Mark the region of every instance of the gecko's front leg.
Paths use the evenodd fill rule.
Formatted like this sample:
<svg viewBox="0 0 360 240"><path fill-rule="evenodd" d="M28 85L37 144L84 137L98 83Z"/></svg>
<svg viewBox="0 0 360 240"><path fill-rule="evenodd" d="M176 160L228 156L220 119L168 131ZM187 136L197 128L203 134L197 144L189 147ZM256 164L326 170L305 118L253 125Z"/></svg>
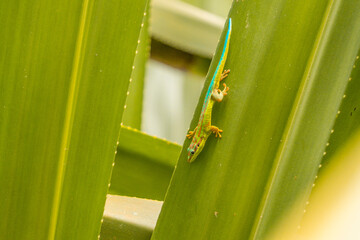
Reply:
<svg viewBox="0 0 360 240"><path fill-rule="evenodd" d="M221 133L224 131L215 126L210 126L210 131L215 134L215 137L217 137L221 138L222 137L220 133Z"/></svg>
<svg viewBox="0 0 360 240"><path fill-rule="evenodd" d="M195 127L194 131L189 131L189 133L185 136L190 139L194 136L194 135L197 129L197 127Z"/></svg>

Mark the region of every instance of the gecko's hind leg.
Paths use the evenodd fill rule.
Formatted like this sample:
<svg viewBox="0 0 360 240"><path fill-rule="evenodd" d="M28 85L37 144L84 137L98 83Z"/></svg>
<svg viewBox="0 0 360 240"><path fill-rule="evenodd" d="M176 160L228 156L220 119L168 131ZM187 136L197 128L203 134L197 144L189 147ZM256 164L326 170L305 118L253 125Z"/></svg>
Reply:
<svg viewBox="0 0 360 240"><path fill-rule="evenodd" d="M193 130L195 131L189 131L189 133L185 136L190 139L194 136L194 135L197 129L197 127Z"/></svg>
<svg viewBox="0 0 360 240"><path fill-rule="evenodd" d="M225 83L223 83L224 89L221 91L223 95L227 95L228 90L229 92L229 87L227 87ZM220 90L219 89L219 91L220 91Z"/></svg>
<svg viewBox="0 0 360 240"><path fill-rule="evenodd" d="M225 83L223 83L224 89L222 91L219 89L218 88L213 91L212 94L212 99L218 102L221 102L222 101L224 96L227 95L228 90L229 92L229 87L227 87Z"/></svg>
<svg viewBox="0 0 360 240"><path fill-rule="evenodd" d="M221 133L224 131L215 126L210 126L210 130L213 131L211 132L215 134L215 137L217 137L221 138L222 137L220 133Z"/></svg>
<svg viewBox="0 0 360 240"><path fill-rule="evenodd" d="M228 70L224 70L222 74L221 73L220 81L221 81L227 77L230 72L230 69L226 69Z"/></svg>

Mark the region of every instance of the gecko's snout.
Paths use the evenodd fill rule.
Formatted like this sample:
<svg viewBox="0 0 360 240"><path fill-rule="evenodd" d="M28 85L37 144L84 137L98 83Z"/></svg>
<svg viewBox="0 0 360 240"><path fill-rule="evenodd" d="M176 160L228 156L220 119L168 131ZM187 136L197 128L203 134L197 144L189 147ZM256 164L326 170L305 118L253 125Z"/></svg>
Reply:
<svg viewBox="0 0 360 240"><path fill-rule="evenodd" d="M189 148L188 151L188 157L187 161L190 162L192 162L194 154L195 154L195 150Z"/></svg>

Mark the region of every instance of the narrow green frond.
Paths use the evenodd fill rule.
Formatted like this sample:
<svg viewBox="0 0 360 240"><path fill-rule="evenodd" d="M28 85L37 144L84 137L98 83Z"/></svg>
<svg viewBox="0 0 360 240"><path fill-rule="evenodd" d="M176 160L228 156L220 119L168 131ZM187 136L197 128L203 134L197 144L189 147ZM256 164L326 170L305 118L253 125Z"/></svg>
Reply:
<svg viewBox="0 0 360 240"><path fill-rule="evenodd" d="M177 160L181 150L181 146L165 140L150 136L139 131L128 127L122 126L121 130L119 143L111 180L111 186L109 190L111 194L130 196L158 200L163 200Z"/></svg>

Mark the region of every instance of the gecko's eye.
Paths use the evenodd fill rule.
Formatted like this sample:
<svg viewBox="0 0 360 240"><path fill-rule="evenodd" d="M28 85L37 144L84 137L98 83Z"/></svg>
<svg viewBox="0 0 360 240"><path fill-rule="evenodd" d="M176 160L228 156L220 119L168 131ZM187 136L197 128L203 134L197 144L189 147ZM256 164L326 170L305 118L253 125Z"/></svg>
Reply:
<svg viewBox="0 0 360 240"><path fill-rule="evenodd" d="M194 154L196 152L193 150L191 150L191 154Z"/></svg>

